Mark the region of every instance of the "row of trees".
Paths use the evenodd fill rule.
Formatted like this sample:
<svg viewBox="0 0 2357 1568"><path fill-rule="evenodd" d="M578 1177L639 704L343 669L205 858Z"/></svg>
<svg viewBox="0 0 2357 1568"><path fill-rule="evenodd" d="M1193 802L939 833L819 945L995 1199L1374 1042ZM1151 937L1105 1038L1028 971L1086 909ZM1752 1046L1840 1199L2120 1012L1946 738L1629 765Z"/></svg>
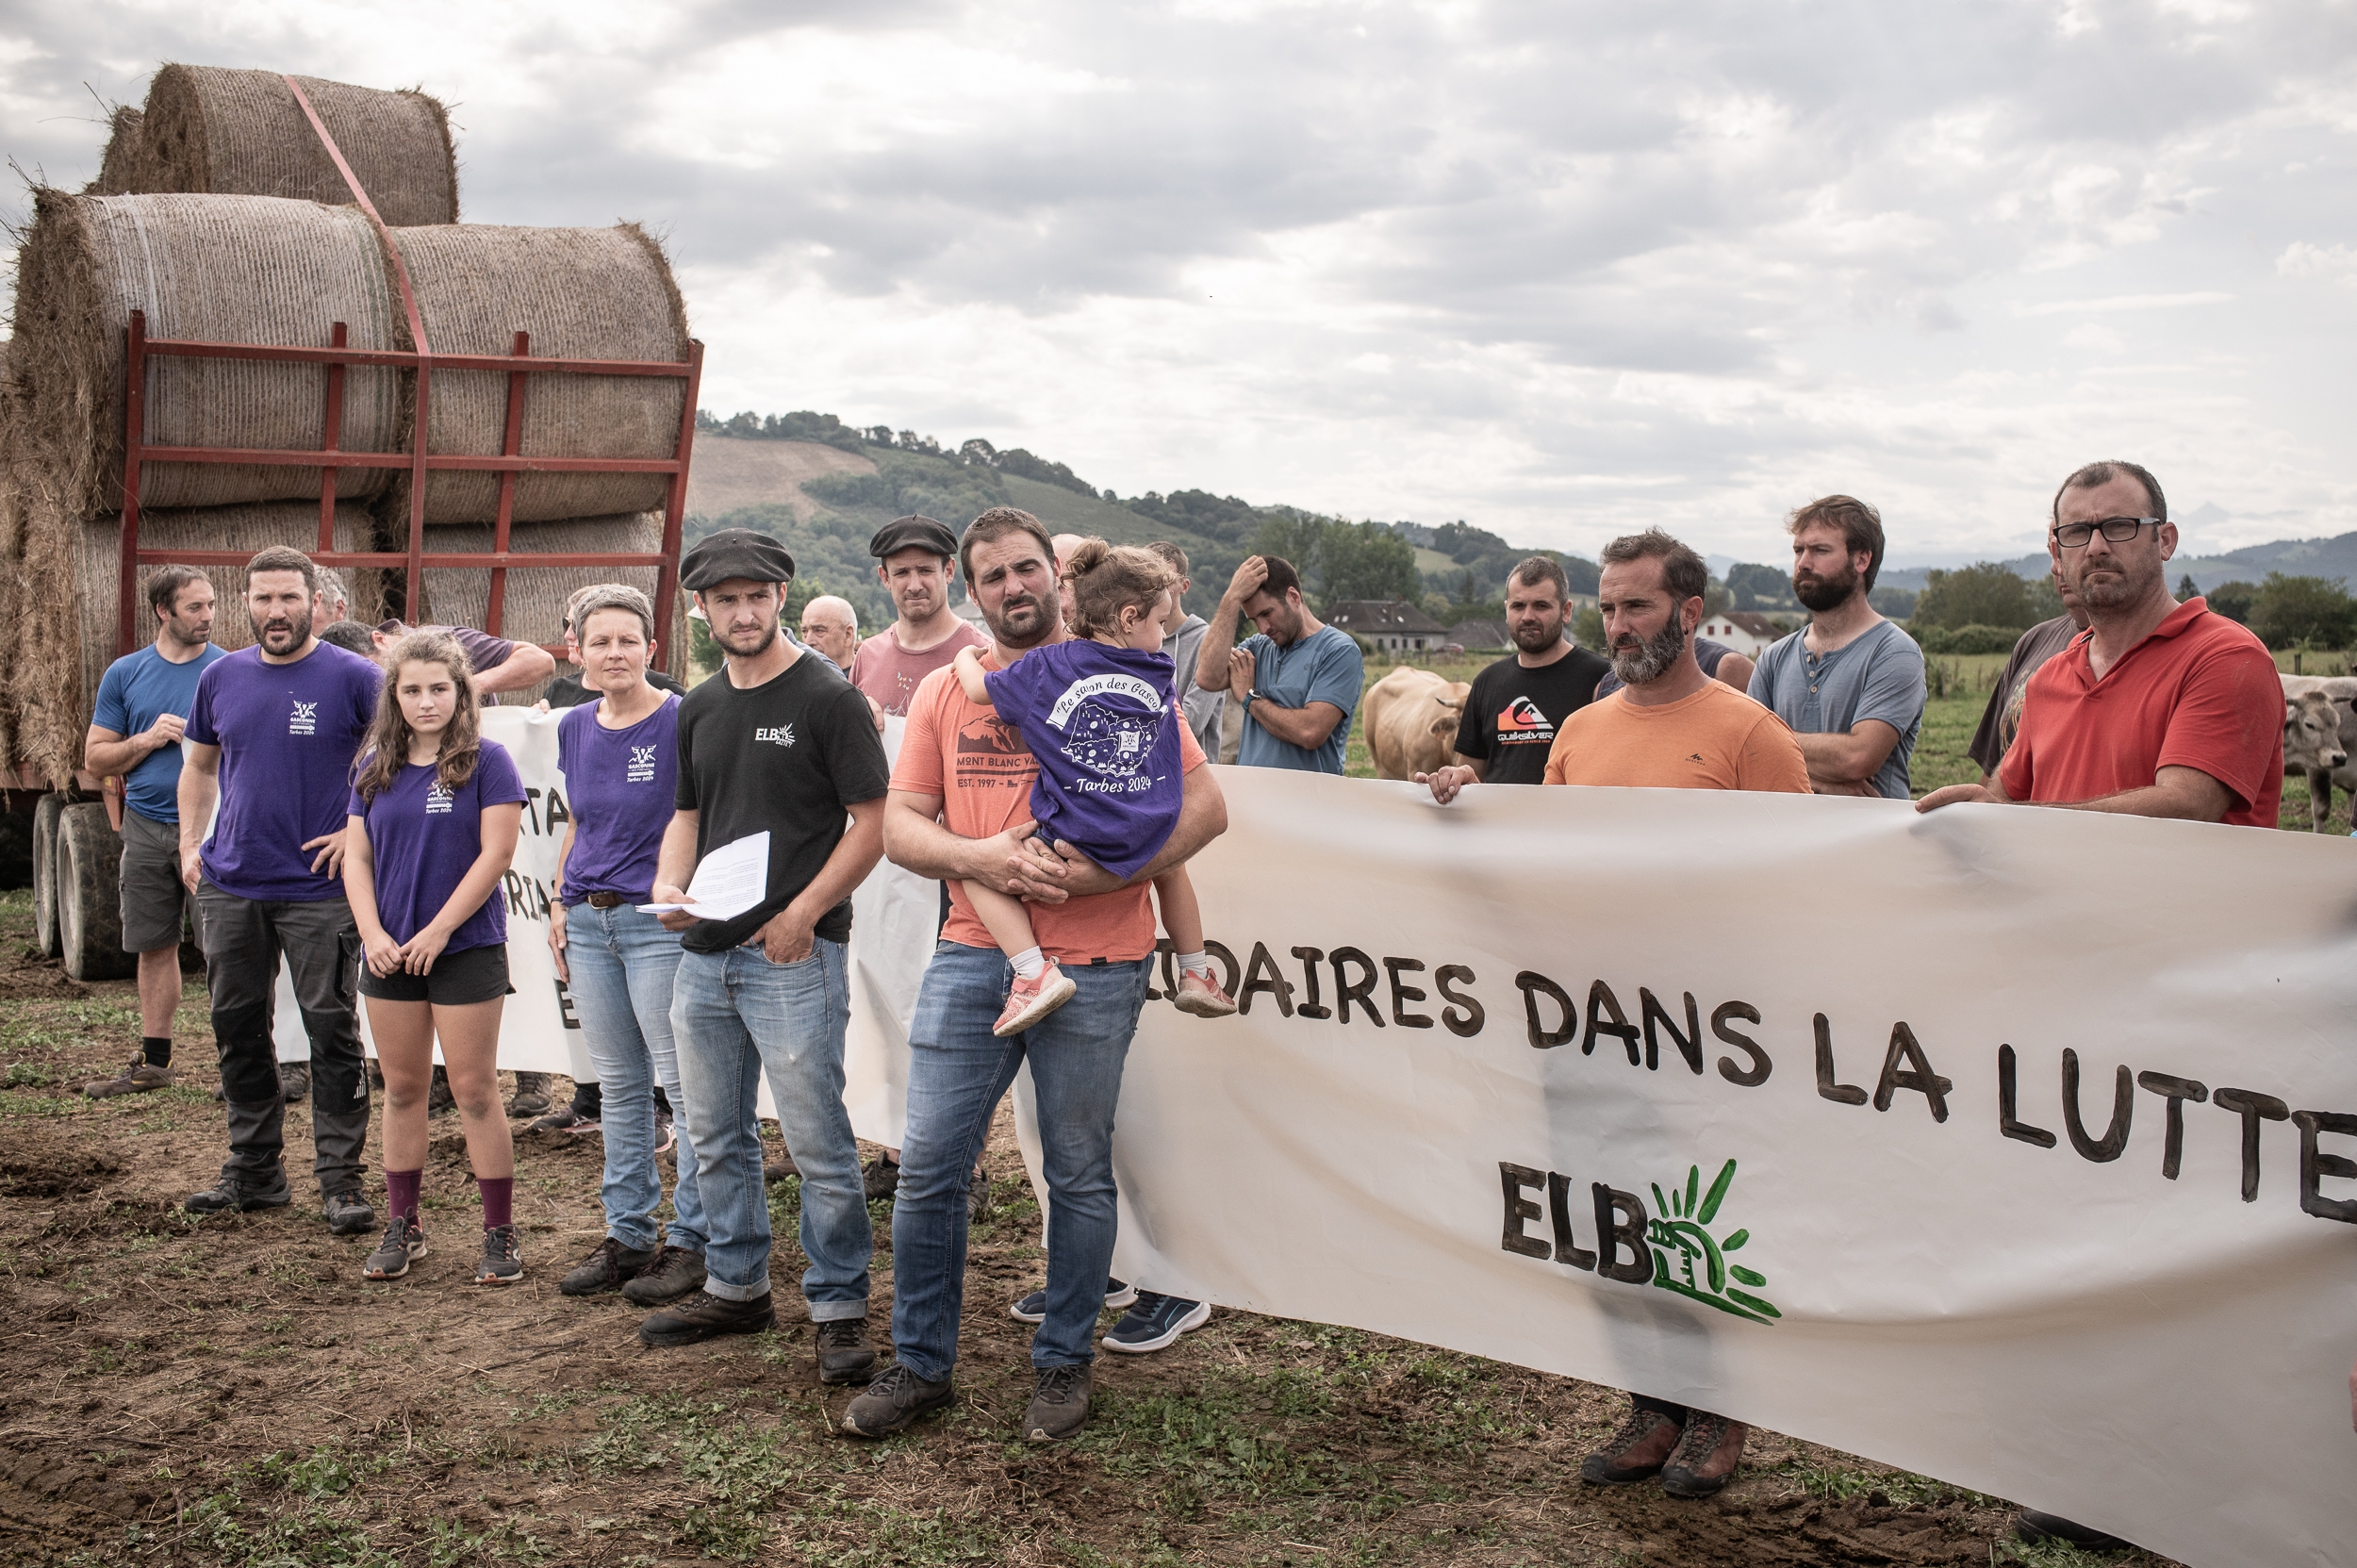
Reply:
<svg viewBox="0 0 2357 1568"><path fill-rule="evenodd" d="M2206 596L2210 609L2247 625L2271 648L2346 649L2357 640L2357 602L2346 589L2346 580L2270 572L2259 586L2237 580L2222 584ZM2194 586L2189 576L2181 581L2179 598L2191 597Z"/></svg>
<svg viewBox="0 0 2357 1568"><path fill-rule="evenodd" d="M1985 562L1952 570L1932 570L1908 626L1930 648L1933 633L1949 633L1948 645L1937 651L1963 652L1986 651L1958 642L1968 631L2016 632L2064 613L2059 593L2050 579L2027 579L2004 564ZM2357 641L2357 603L2342 580L2270 572L2261 584L2234 581L2219 585L2205 596L2210 609L2248 626L2271 648L2346 648ZM2200 595L2197 583L2187 574L2181 578L2176 595L2181 601ZM1977 644L1986 636L1963 638Z"/></svg>

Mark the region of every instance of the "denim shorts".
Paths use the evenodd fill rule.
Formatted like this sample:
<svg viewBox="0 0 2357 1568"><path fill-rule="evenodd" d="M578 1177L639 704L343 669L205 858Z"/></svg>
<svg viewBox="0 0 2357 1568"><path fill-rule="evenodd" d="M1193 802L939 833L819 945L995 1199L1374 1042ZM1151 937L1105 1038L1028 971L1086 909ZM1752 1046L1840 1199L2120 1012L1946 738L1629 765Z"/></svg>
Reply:
<svg viewBox="0 0 2357 1568"><path fill-rule="evenodd" d="M362 996L392 1001L425 1002L442 1006L458 1006L484 1002L513 994L504 943L438 954L430 972L423 975L401 972L379 978L363 962L357 986Z"/></svg>

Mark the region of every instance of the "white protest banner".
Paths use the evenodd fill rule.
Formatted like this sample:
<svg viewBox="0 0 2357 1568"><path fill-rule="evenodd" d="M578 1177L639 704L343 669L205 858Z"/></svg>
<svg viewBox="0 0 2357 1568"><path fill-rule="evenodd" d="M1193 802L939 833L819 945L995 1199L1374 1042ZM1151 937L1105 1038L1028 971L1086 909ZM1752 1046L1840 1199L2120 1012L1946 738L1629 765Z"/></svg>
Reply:
<svg viewBox="0 0 2357 1568"><path fill-rule="evenodd" d="M2357 1471L2347 1386L2357 1328L2357 845L2316 836L2012 807L1964 807L1920 817L1898 802L1646 790L1475 788L1448 809L1409 785L1222 767L1229 830L1191 865L1210 933L1241 966L1228 983L1249 1014L1205 1022L1151 1000L1129 1055L1115 1139L1122 1221L1114 1272L1151 1289L1286 1317L1358 1327L1679 1400L2062 1513L2197 1564L2349 1561Z"/></svg>

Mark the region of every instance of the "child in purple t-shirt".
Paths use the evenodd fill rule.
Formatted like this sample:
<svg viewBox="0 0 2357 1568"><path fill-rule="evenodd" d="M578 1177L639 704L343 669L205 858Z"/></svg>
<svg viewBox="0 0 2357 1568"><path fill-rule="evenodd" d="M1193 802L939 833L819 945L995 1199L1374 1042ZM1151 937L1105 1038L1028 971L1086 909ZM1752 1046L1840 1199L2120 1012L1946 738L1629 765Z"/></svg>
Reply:
<svg viewBox="0 0 2357 1568"><path fill-rule="evenodd" d="M498 1091L496 1057L507 980L505 902L500 886L517 848L524 792L515 762L503 747L480 737L478 701L469 659L457 641L437 633L412 633L396 643L349 803L343 878L365 957L359 980L387 1086L383 1136L391 1223L363 1267L366 1280L398 1279L427 1248L417 1212L428 1135L428 1093L437 1035L482 1200L485 1236L476 1283L509 1284L522 1276L512 1214L513 1150Z"/></svg>
<svg viewBox="0 0 2357 1568"><path fill-rule="evenodd" d="M1133 877L1160 854L1178 820L1183 795L1173 660L1161 652L1162 623L1176 577L1170 567L1152 552L1090 539L1075 550L1066 567L1078 636L1031 649L1004 670L984 671L975 649L960 650L954 670L970 701L993 704L1001 719L1015 727L1039 766L1030 803L1040 846L1066 841L1114 876ZM1031 1027L1065 1002L1078 987L1040 952L1023 902L970 880L964 884L975 911L1014 967L1014 980L995 1034L1006 1037ZM1175 1005L1198 1016L1224 1016L1237 1010L1209 972L1199 906L1183 865L1155 878L1158 905L1182 971Z"/></svg>

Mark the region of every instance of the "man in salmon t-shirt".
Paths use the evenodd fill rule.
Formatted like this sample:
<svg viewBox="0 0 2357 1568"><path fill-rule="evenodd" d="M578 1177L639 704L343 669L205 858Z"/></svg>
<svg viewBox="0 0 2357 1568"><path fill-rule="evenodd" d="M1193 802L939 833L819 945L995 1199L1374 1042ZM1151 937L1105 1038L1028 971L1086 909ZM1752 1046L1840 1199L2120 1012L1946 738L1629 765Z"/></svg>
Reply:
<svg viewBox="0 0 2357 1568"><path fill-rule="evenodd" d="M870 552L879 561L878 575L896 604L895 624L860 643L848 670L850 682L886 716L905 716L918 685L932 671L948 668L962 648L988 649L988 640L953 611L948 599L955 578L956 539L946 524L914 514L887 523L871 537Z"/></svg>
<svg viewBox="0 0 2357 1568"><path fill-rule="evenodd" d="M1183 795L1178 822L1156 861L1124 883L1074 853L1044 860L1028 846L1036 763L1013 727L966 699L951 670L930 675L914 696L886 807L886 854L915 874L950 881L953 908L921 985L912 1027L906 1131L894 1222L896 1363L850 1404L842 1421L847 1435L882 1438L952 1399L967 1228L966 1185L995 1106L1028 1058L1034 1082L1050 1207L1046 1312L1032 1342L1038 1386L1021 1430L1031 1442L1071 1436L1088 1415L1093 1330L1105 1297L1116 1227L1112 1136L1124 1061L1143 1001L1157 934L1149 882L1226 830L1226 805L1192 734L1179 724ZM962 548L965 575L997 645L984 668L1005 668L1033 649L1063 639L1052 544L1031 515L1004 506L985 512L967 528ZM1010 966L958 884L968 878L1030 900L1036 942L1080 987L1074 998L1039 1025L1004 1040L992 1035L1011 977Z"/></svg>

